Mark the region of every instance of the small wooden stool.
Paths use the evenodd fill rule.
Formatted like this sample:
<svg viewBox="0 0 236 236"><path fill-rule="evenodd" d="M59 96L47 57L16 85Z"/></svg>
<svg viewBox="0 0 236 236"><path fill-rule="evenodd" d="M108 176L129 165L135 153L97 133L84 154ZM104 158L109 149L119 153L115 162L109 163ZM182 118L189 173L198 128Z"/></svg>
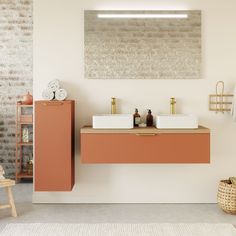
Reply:
<svg viewBox="0 0 236 236"><path fill-rule="evenodd" d="M17 217L17 214L14 201L11 189L11 187L15 185L15 181L14 180L6 179L1 179L0 182L0 188L5 188L6 191L8 196L8 204L0 205L0 209L11 208L11 214L13 217Z"/></svg>

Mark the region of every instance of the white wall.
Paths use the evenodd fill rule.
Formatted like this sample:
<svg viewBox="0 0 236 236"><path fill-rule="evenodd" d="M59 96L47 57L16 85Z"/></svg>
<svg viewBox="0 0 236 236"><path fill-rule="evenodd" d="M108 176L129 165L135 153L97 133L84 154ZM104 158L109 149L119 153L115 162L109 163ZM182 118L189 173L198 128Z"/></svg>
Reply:
<svg viewBox="0 0 236 236"><path fill-rule="evenodd" d="M228 114L218 114L208 111L208 94L214 93L217 80L224 80L226 84L226 92L232 92L236 77L236 25L236 2L232 0L225 1L203 0L121 0L117 1L113 0L35 0L34 7L34 99L41 99L42 90L51 79L59 78L69 92L70 98L76 100L76 184L72 192L64 193L35 192L33 202L39 202L110 203L114 202L127 203L150 203L154 202L201 203L215 202L218 182L221 179L236 175L236 149L234 145L236 138L236 125ZM85 80L83 74L84 67L83 52L83 9L136 10L184 9L191 10L198 9L202 10L203 80L124 80ZM200 124L211 128L211 164L139 164L87 165L79 163L79 129L86 124L90 124L92 115L96 113L106 113L110 111L110 99L113 95L119 99L119 111L125 113L133 113L135 107L138 107L142 114L147 108L151 108L153 113L169 111L169 99L172 95L177 98L178 112L194 113L199 116Z"/></svg>

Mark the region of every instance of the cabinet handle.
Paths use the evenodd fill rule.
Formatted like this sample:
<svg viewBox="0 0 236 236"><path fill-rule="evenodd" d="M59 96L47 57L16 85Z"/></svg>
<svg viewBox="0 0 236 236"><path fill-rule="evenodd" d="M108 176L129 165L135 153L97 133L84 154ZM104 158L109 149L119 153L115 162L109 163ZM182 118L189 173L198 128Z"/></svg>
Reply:
<svg viewBox="0 0 236 236"><path fill-rule="evenodd" d="M43 104L43 105L48 106L59 106L64 104L61 102L46 102L44 103Z"/></svg>
<svg viewBox="0 0 236 236"><path fill-rule="evenodd" d="M156 136L158 134L154 133L138 133L135 135L140 136Z"/></svg>

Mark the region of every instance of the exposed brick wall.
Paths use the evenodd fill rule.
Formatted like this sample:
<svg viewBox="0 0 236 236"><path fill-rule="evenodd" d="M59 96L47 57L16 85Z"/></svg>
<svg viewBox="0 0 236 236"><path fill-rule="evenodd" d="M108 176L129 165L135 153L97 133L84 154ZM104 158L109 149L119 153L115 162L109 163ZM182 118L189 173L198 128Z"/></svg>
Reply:
<svg viewBox="0 0 236 236"><path fill-rule="evenodd" d="M20 100L22 95L29 91L32 93L32 51L33 53L32 44L33 22L32 16L33 0L0 0L0 162L4 167L8 176L10 177L14 176L15 171L15 167L14 163L15 159L15 105L17 100Z"/></svg>
<svg viewBox="0 0 236 236"><path fill-rule="evenodd" d="M159 14L168 13L187 13L189 18L183 19L101 19L97 17L97 13L118 13L114 11L85 11L85 77L91 79L199 79L201 76L201 11L132 11L121 11L121 13L161 13Z"/></svg>

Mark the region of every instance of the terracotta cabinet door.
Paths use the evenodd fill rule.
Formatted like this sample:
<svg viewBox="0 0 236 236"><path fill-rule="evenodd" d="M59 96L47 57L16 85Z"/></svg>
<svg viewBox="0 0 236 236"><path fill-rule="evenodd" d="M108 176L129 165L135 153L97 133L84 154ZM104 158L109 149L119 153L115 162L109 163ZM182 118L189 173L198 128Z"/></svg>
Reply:
<svg viewBox="0 0 236 236"><path fill-rule="evenodd" d="M200 134L182 133L156 134L148 136L140 136L137 134L103 134L105 133L97 134L87 134L83 133L81 136L81 149L82 163L210 163L210 134L206 134L204 133Z"/></svg>
<svg viewBox="0 0 236 236"><path fill-rule="evenodd" d="M36 101L35 104L35 191L69 191L73 188L74 182L74 101Z"/></svg>

